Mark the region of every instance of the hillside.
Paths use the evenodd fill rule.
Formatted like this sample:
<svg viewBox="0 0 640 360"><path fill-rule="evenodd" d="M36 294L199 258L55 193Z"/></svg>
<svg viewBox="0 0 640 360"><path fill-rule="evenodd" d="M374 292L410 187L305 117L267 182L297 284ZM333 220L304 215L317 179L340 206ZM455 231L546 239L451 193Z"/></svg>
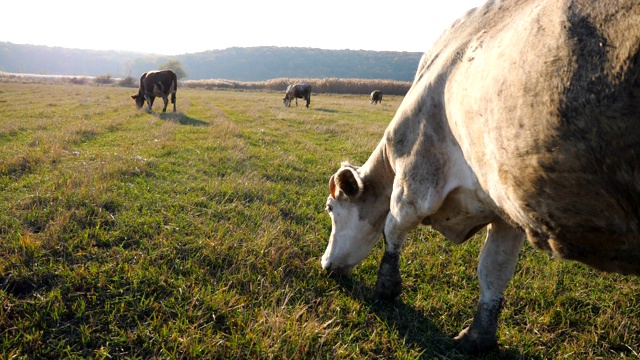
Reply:
<svg viewBox="0 0 640 360"><path fill-rule="evenodd" d="M412 80L422 53L412 52L382 52L358 50L328 50L309 48L255 47L247 48L232 48L172 56L146 54L131 52L84 50L0 42L0 71L35 74L89 76L110 75L116 77L132 76L136 77L144 71L155 68L171 59L175 59L181 62L189 80L214 79L224 79L242 81L261 81L280 77L299 78L345 78L384 79L404 81Z"/></svg>

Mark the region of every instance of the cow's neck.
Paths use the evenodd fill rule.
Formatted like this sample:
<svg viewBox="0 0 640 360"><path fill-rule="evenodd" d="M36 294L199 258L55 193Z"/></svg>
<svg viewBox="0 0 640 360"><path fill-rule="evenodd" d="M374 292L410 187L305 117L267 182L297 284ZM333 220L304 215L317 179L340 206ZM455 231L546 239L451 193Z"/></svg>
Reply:
<svg viewBox="0 0 640 360"><path fill-rule="evenodd" d="M390 198L395 174L390 158L388 157L387 142L384 136L361 169L361 176L363 177L363 181L369 186L375 186L380 195L384 194Z"/></svg>

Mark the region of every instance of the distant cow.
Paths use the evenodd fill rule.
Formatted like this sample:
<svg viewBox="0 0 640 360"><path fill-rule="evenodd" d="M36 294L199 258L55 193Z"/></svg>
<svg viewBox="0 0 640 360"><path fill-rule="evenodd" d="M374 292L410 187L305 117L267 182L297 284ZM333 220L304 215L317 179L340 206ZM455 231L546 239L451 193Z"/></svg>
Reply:
<svg viewBox="0 0 640 360"><path fill-rule="evenodd" d="M297 98L306 99L306 107L308 108L310 103L311 91L312 89L310 85L306 83L299 83L297 84L288 86L285 95L283 99L283 103L285 107L289 107L291 105L291 101L295 99L296 103L296 107L298 105Z"/></svg>
<svg viewBox="0 0 640 360"><path fill-rule="evenodd" d="M486 226L487 236L477 265L480 294L475 318L454 340L463 349L471 352L487 350L497 345L497 329L503 294L516 268L518 255L524 240L558 258L577 260L603 271L640 275L640 0L520 0L516 1L487 1L482 7L470 11L437 40L430 51L423 56L414 81L375 150L361 167L345 164L330 178L326 208L332 220L332 229L321 267L335 273L346 273L368 256L381 236L385 241L385 251L380 264L376 288L379 298L396 298L401 292L400 258L408 233L421 224L430 226L458 245Z"/></svg>
<svg viewBox="0 0 640 360"><path fill-rule="evenodd" d="M145 72L140 79L140 85L138 94L131 96L135 101L138 108L142 108L146 99L149 111L152 111L152 108L155 97L162 97L164 103L163 112L165 112L168 104L168 97L171 93L171 101L173 105L173 112L176 112L176 104L177 76L172 70L160 70Z"/></svg>
<svg viewBox="0 0 640 360"><path fill-rule="evenodd" d="M382 91L380 90L375 90L371 93L370 98L370 103L373 104L377 104L379 101L381 104L382 100Z"/></svg>

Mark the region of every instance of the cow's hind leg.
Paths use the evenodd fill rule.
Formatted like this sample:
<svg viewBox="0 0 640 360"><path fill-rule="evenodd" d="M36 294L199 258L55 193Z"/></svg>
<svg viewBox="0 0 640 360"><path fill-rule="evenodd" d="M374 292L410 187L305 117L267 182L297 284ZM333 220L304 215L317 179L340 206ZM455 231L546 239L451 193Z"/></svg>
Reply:
<svg viewBox="0 0 640 360"><path fill-rule="evenodd" d="M514 274L519 252L524 240L524 233L499 220L489 225L486 241L483 247L478 264L478 274L481 292L477 311L471 325L460 332L454 341L459 348L468 353L476 353L489 350L497 346L497 324L502 305L503 293Z"/></svg>
<svg viewBox="0 0 640 360"><path fill-rule="evenodd" d="M173 112L176 112L176 94L177 93L173 92L171 97L171 101L173 105Z"/></svg>
<svg viewBox="0 0 640 360"><path fill-rule="evenodd" d="M169 101L168 97L165 95L163 95L163 99L164 105L162 112L166 112L166 109L168 105Z"/></svg>

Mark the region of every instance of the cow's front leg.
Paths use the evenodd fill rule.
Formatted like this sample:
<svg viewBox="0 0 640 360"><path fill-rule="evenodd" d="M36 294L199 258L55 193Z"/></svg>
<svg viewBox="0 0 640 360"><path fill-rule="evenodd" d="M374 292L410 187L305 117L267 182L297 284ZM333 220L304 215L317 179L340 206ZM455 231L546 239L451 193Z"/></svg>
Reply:
<svg viewBox="0 0 640 360"><path fill-rule="evenodd" d="M155 98L154 96L145 95L145 98L147 102L148 106L148 111L151 112L152 110L152 108Z"/></svg>
<svg viewBox="0 0 640 360"><path fill-rule="evenodd" d="M454 341L461 350L470 353L475 353L489 350L497 346L497 324L502 305L503 293L514 274L519 252L524 240L524 233L520 230L512 227L504 222L500 221L489 224L486 241L481 253L478 265L478 274L481 292L477 311L471 325L460 332Z"/></svg>
<svg viewBox="0 0 640 360"><path fill-rule="evenodd" d="M376 286L376 293L379 299L390 300L394 299L401 293L402 281L399 269L399 265L400 251L390 251L391 245L390 247L386 235L384 235L385 241L385 251L379 268Z"/></svg>
<svg viewBox="0 0 640 360"><path fill-rule="evenodd" d="M385 244L385 250L378 273L378 277L376 285L376 292L379 299L390 300L395 298L400 294L402 286L402 280L400 274L399 263L402 247L409 231L419 224L417 217L404 211L402 219L398 219L391 211L387 216L383 233Z"/></svg>

